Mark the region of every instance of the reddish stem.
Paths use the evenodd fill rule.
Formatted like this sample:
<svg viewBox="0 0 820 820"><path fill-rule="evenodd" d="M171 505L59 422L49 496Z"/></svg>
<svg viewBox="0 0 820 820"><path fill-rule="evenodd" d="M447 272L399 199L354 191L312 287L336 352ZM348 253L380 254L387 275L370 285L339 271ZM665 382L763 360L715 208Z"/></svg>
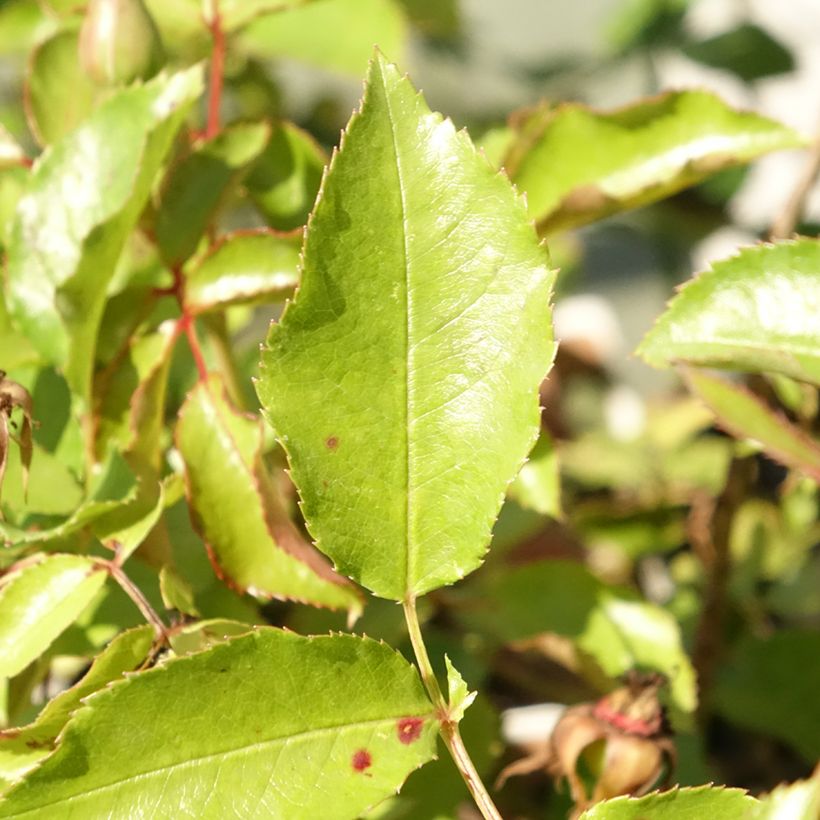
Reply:
<svg viewBox="0 0 820 820"><path fill-rule="evenodd" d="M175 265L172 269L174 281L170 287L164 288L156 288L154 292L156 296L172 296L176 299L182 315L177 319L175 331L175 339L184 333L186 337L201 381L206 381L208 377L208 370L196 332L194 315L186 305L185 294L185 282L181 266Z"/></svg>
<svg viewBox="0 0 820 820"><path fill-rule="evenodd" d="M207 140L217 135L220 129L220 110L223 82L225 51L225 37L221 21L217 0L213 1L213 17L209 25L213 40L211 60L210 83L208 105L207 122L204 135Z"/></svg>

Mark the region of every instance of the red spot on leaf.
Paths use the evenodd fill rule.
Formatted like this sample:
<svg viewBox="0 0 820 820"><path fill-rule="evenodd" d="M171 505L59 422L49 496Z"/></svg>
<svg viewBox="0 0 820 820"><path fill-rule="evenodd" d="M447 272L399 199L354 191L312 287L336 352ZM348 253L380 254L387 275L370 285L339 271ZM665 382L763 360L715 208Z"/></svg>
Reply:
<svg viewBox="0 0 820 820"><path fill-rule="evenodd" d="M415 717L407 717L398 721L397 726L397 732L399 741L404 744L408 745L414 742L419 738L423 724L423 719Z"/></svg>
<svg viewBox="0 0 820 820"><path fill-rule="evenodd" d="M353 769L358 772L363 772L372 765L372 757L368 750L364 749L360 749L353 753L351 764Z"/></svg>
<svg viewBox="0 0 820 820"><path fill-rule="evenodd" d="M331 436L326 439L325 443L327 448L331 450L335 450L338 447L339 441L338 437L334 436Z"/></svg>

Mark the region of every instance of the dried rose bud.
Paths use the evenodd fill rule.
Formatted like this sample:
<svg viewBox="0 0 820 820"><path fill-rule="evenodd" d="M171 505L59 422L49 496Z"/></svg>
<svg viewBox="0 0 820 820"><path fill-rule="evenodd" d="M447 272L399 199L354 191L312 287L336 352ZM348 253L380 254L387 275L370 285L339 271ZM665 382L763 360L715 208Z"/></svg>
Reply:
<svg viewBox="0 0 820 820"><path fill-rule="evenodd" d="M163 63L163 51L160 36L153 20L142 0L90 0L80 32L79 45L80 61L85 71L96 84L108 86L126 84L138 79L147 79L159 70Z"/></svg>
<svg viewBox="0 0 820 820"><path fill-rule="evenodd" d="M592 703L581 704L568 708L555 726L547 746L534 748L529 756L514 762L502 772L499 781L503 782L507 777L543 769L557 778L567 778L577 815L595 802L619 795L640 795L646 793L664 774L668 777L674 767L676 752L658 695L663 680L661 676L632 673L627 677L626 685ZM578 764L583 757L595 780L591 797L578 771Z"/></svg>

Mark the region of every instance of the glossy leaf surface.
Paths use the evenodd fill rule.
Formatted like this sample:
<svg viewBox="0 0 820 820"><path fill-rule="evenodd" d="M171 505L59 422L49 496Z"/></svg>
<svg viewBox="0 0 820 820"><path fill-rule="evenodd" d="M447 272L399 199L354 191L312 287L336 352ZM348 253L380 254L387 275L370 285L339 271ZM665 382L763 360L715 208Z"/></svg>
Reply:
<svg viewBox="0 0 820 820"><path fill-rule="evenodd" d="M301 237L283 236L261 231L236 233L228 236L185 277L185 304L192 312L199 313L248 302L281 301L292 293L298 281L298 271Z"/></svg>
<svg viewBox="0 0 820 820"><path fill-rule="evenodd" d="M734 111L712 94L701 91L671 92L607 114L574 103L534 114L523 126L504 163L514 183L527 194L530 213L544 233L581 225L622 210L648 204L694 184L725 167L746 163L769 151L802 145L800 137L788 128L756 114Z"/></svg>
<svg viewBox="0 0 820 820"><path fill-rule="evenodd" d="M187 488L195 525L230 583L258 595L296 600L336 608L347 608L358 612L362 606L357 594L345 580L334 573L321 556L303 541L281 507L261 460L263 433L260 420L239 413L228 404L220 380L214 378L206 384L200 384L191 391L181 411L177 431L177 444L185 462Z"/></svg>
<svg viewBox="0 0 820 820"><path fill-rule="evenodd" d="M785 416L774 411L752 393L740 386L695 370L689 370L686 375L687 383L715 414L718 424L735 437L752 439L757 442L768 455L787 466L797 469L820 482L820 443L803 430L793 425Z"/></svg>
<svg viewBox="0 0 820 820"><path fill-rule="evenodd" d="M505 490L536 438L539 416L537 389L553 357L549 303L552 275L521 203L503 177L495 174L462 133L429 111L422 98L379 54L371 65L362 111L351 120L308 227L300 290L279 324L272 327L263 356L258 392L270 421L287 452L309 530L339 569L383 597L399 599L455 582L480 564Z"/></svg>
<svg viewBox="0 0 820 820"><path fill-rule="evenodd" d="M51 555L4 576L0 592L0 677L9 677L18 673L47 649L57 636L67 628L91 601L105 582L108 573L96 567L92 559L73 555Z"/></svg>
<svg viewBox="0 0 820 820"><path fill-rule="evenodd" d="M40 353L49 361L62 366L71 389L88 403L96 337L109 283L119 254L145 203L153 180L191 103L202 90L201 71L197 68L118 92L96 110L79 128L51 149L35 167L30 189L20 202L9 252L7 274L9 309Z"/></svg>
<svg viewBox="0 0 820 820"><path fill-rule="evenodd" d="M654 820L685 820L708 817L712 820L744 820L756 807L757 801L743 790L720 787L706 786L690 788L676 788L669 791L650 794L640 798L620 797L600 802L582 814L580 820L642 820L650 817Z"/></svg>
<svg viewBox="0 0 820 820"><path fill-rule="evenodd" d="M181 806L195 817L255 816L301 818L354 818L398 789L409 773L433 757L438 726L415 669L393 650L372 640L344 635L310 638L271 629L262 629L201 653L171 661L93 695L68 723L56 752L0 802L0 818L47 812L64 816L114 816L139 805L142 815L177 816Z"/></svg>
<svg viewBox="0 0 820 820"><path fill-rule="evenodd" d="M637 352L649 364L660 368L679 361L705 366L727 368L753 372L772 371L820 385L820 267L820 240L799 239L775 244L763 244L741 250L736 256L718 262L683 287L640 344Z"/></svg>

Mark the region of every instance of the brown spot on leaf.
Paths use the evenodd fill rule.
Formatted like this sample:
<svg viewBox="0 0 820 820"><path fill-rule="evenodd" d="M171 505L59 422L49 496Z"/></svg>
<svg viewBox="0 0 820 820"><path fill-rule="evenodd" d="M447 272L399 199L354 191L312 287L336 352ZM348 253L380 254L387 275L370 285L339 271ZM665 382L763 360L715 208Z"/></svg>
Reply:
<svg viewBox="0 0 820 820"><path fill-rule="evenodd" d="M326 439L325 443L327 448L331 450L336 450L338 446L339 442L339 438L335 436L331 436Z"/></svg>
<svg viewBox="0 0 820 820"><path fill-rule="evenodd" d="M353 769L358 772L363 772L372 765L372 759L371 755L367 749L362 748L353 753L351 764Z"/></svg>
<svg viewBox="0 0 820 820"><path fill-rule="evenodd" d="M414 742L419 738L423 724L423 719L415 717L407 717L398 721L397 726L397 732L399 741L404 744L408 745Z"/></svg>

